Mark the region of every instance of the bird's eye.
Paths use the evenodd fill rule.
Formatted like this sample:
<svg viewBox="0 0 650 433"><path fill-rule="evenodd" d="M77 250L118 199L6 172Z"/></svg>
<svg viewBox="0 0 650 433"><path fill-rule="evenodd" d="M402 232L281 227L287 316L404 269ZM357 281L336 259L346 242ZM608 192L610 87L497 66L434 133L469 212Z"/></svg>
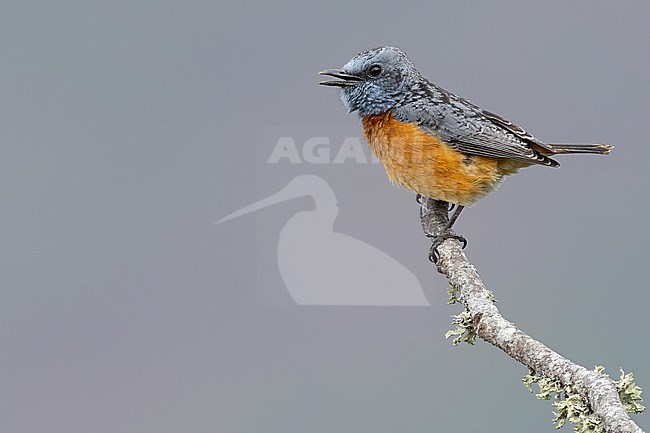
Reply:
<svg viewBox="0 0 650 433"><path fill-rule="evenodd" d="M376 77L380 75L382 71L382 70L381 66L377 65L373 65L369 68L368 72L368 76L369 75L372 77Z"/></svg>

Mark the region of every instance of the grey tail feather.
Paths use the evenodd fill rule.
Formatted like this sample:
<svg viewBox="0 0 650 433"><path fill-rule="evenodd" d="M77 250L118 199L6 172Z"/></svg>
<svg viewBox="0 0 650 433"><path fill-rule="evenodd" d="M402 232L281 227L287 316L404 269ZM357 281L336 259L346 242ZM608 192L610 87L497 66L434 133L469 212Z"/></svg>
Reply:
<svg viewBox="0 0 650 433"><path fill-rule="evenodd" d="M549 144L552 148L554 154L572 154L579 153L600 154L609 155L614 146L603 144L578 144L568 143L566 144Z"/></svg>

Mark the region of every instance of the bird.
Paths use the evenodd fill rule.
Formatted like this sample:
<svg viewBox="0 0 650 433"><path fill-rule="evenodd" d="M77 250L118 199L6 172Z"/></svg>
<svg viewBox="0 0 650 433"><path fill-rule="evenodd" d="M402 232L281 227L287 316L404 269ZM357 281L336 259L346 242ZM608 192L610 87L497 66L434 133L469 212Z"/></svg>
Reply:
<svg viewBox="0 0 650 433"><path fill-rule="evenodd" d="M445 228L433 240L432 253L446 237L456 238L466 246L468 241L462 236L456 235L451 229L463 209L474 204L497 188L506 176L516 173L519 169L535 165L560 167L554 156L565 154L610 154L613 146L605 144L550 144L537 139L521 127L499 115L484 109L428 80L417 69L403 51L394 46L382 46L359 53L339 69L325 69L318 73L337 80L319 81L319 85L339 88L342 101L349 113L357 112L361 120L364 136L372 151L382 163L391 182L401 185L421 196L450 203L449 209L456 207Z"/></svg>

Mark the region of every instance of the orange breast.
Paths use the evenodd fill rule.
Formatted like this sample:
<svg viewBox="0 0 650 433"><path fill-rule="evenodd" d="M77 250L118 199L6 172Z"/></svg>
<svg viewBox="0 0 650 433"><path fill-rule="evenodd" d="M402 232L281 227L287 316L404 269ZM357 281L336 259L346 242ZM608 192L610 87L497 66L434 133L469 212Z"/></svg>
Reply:
<svg viewBox="0 0 650 433"><path fill-rule="evenodd" d="M362 120L365 137L375 155L383 164L390 180L424 196L466 206L472 204L496 188L505 175L515 173L522 165L506 160L466 155L454 149L435 136L424 132L415 124L402 123L392 118L389 111L378 115L365 116Z"/></svg>

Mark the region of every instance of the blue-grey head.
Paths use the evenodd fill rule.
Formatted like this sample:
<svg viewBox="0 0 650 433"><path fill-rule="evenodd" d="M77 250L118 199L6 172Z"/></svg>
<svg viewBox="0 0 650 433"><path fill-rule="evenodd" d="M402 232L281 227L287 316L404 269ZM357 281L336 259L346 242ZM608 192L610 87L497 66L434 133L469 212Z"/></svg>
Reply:
<svg viewBox="0 0 650 433"><path fill-rule="evenodd" d="M349 112L358 111L360 116L382 113L400 104L404 99L413 81L418 79L419 74L412 63L399 48L392 46L384 46L363 52L354 57L342 69L329 69L321 71L319 74L340 78L336 81L320 81L320 85L340 87L341 91L341 98Z"/></svg>

